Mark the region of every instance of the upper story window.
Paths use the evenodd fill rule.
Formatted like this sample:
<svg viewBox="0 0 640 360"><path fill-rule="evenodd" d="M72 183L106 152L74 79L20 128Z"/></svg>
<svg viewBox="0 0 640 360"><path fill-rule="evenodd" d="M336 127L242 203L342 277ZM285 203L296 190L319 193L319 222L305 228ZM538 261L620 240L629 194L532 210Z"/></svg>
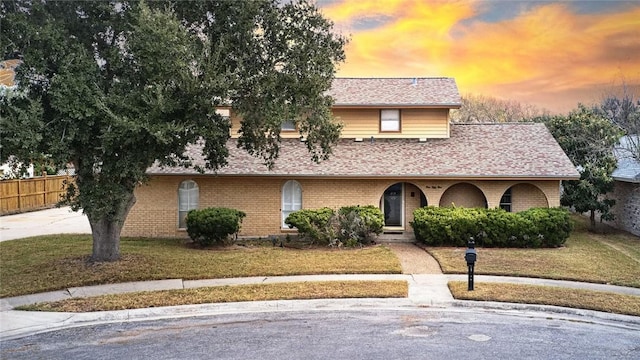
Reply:
<svg viewBox="0 0 640 360"><path fill-rule="evenodd" d="M199 188L196 182L192 180L188 180L181 182L178 191L178 201L179 205L178 214L178 229L186 229L186 216L189 210L196 209L198 208L199 198Z"/></svg>
<svg viewBox="0 0 640 360"><path fill-rule="evenodd" d="M295 121L289 120L288 121L284 121L281 125L281 131L296 131L296 126L294 122Z"/></svg>
<svg viewBox="0 0 640 360"><path fill-rule="evenodd" d="M400 109L386 109L380 111L380 132L400 132L401 127L400 122Z"/></svg>

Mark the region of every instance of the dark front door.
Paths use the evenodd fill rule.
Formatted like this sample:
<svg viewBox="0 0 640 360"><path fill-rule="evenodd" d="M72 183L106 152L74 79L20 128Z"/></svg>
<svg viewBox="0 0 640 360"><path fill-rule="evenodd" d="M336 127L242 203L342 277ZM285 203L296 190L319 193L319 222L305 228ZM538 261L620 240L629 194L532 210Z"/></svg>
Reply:
<svg viewBox="0 0 640 360"><path fill-rule="evenodd" d="M385 226L390 227L403 227L402 205L403 207L403 196L402 192L403 188L403 183L396 183L385 190L384 195L384 202L383 209L384 207Z"/></svg>

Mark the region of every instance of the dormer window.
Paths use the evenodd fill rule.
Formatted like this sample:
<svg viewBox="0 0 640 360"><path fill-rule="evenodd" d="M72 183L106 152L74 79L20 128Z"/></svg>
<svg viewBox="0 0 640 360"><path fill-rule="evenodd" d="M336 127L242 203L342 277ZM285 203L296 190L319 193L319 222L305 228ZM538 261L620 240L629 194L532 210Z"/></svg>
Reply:
<svg viewBox="0 0 640 360"><path fill-rule="evenodd" d="M380 111L380 132L400 132L401 127L400 124L400 109L385 109Z"/></svg>
<svg viewBox="0 0 640 360"><path fill-rule="evenodd" d="M296 126L294 122L295 121L289 120L288 121L284 121L281 125L281 131L296 131Z"/></svg>

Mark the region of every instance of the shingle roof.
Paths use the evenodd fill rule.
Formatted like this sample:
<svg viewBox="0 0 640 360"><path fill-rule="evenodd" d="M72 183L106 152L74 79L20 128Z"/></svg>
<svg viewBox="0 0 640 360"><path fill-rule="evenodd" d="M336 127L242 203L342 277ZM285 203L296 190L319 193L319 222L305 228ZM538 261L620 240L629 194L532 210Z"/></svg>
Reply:
<svg viewBox="0 0 640 360"><path fill-rule="evenodd" d="M620 139L619 147L614 151L618 162L616 170L612 173L612 177L616 180L625 182L640 183L640 161L636 160L631 154L632 145L629 136L625 136ZM635 137L636 143L638 140L638 135L630 135Z"/></svg>
<svg viewBox="0 0 640 360"><path fill-rule="evenodd" d="M433 106L458 108L461 104L461 100L455 80L451 78L334 78L331 89L326 93L335 99L335 106Z"/></svg>
<svg viewBox="0 0 640 360"><path fill-rule="evenodd" d="M356 142L352 139L343 139L335 146L333 155L329 159L318 164L312 162L304 144L295 139L284 139L281 145L280 156L272 170L268 170L260 160L237 148L234 139L227 144L230 151L229 165L219 170L216 175L253 176L282 176L295 177L316 176L339 177L403 177L426 178L541 178L578 179L578 172L543 124L478 124L472 125L451 125L451 139L430 139L422 143L415 139L375 139L373 143L368 139L362 142ZM161 168L154 166L148 170L148 174L198 174L194 169L174 168ZM194 164L203 166L204 162L198 146L191 146L187 152L194 160Z"/></svg>

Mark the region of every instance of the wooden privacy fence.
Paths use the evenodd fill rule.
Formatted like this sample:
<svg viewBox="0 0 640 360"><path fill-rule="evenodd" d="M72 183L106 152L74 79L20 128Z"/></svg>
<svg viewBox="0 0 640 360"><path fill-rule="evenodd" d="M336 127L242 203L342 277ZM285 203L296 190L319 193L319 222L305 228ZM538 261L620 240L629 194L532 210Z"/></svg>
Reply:
<svg viewBox="0 0 640 360"><path fill-rule="evenodd" d="M73 181L73 177L68 175L63 175L59 176L45 176L26 179L4 180L0 180L0 215L15 213L44 208L51 207L60 202L60 196L65 194L64 184L65 180L69 181Z"/></svg>

